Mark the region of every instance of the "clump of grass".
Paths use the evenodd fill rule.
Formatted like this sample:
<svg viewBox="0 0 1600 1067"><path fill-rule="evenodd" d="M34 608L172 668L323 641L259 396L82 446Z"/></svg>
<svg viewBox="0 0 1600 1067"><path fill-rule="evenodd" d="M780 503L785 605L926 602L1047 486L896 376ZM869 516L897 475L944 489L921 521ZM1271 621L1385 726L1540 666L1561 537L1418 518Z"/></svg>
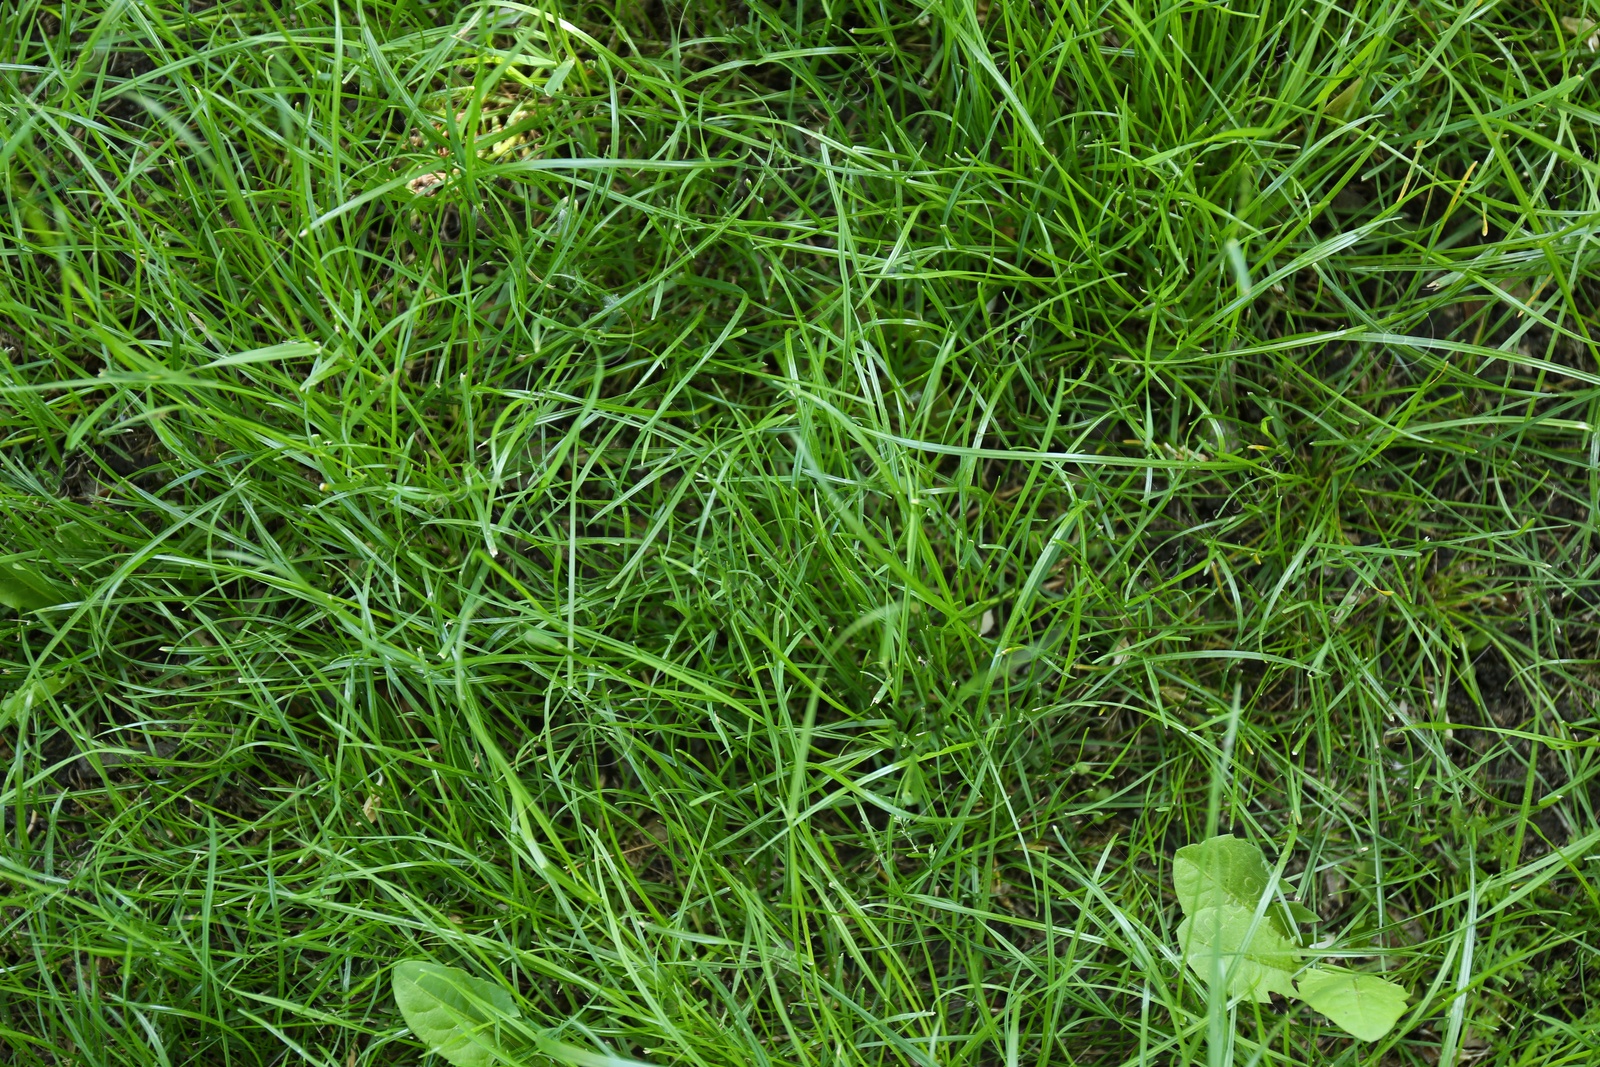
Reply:
<svg viewBox="0 0 1600 1067"><path fill-rule="evenodd" d="M1592 980L1596 591L1595 54L1565 22L1594 11L1451 3L1229 7L833 0L566 5L562 27L513 4L19 3L1 14L5 241L0 246L0 548L61 597L6 616L5 689L35 694L3 729L0 1038L18 1063L402 1063L420 1055L387 994L390 962L425 957L507 984L550 1045L664 1064L1175 1064L1224 1055L1205 996L1182 971L1167 856L1216 828L1262 843L1297 835L1284 883L1416 1001L1384 1043L1356 1044L1303 1009L1224 1018L1240 1063L1560 1063L1587 1054ZM538 152L497 164L423 106L443 87L499 85L506 57L535 44L571 72L538 106ZM413 197L407 182L443 167L461 172L437 197Z"/></svg>

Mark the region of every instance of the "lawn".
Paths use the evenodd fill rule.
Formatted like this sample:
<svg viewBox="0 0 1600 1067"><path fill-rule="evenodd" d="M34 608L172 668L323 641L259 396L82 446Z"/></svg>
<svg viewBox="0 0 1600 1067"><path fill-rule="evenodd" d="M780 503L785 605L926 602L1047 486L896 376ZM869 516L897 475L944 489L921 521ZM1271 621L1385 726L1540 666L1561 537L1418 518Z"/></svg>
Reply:
<svg viewBox="0 0 1600 1067"><path fill-rule="evenodd" d="M493 1038L510 1064L985 1067L1582 1065L1600 1062L1600 347L1600 62L1596 0L1243 0L615 0L542 9L509 0L14 0L0 11L0 813L0 1063L60 1067L447 1064L400 1014L392 982L400 960L459 967L516 1013ZM1221 833L1259 846L1316 952L1404 987L1406 1010L1385 1037L1359 1041L1298 1000L1238 998L1184 966L1174 852Z"/></svg>

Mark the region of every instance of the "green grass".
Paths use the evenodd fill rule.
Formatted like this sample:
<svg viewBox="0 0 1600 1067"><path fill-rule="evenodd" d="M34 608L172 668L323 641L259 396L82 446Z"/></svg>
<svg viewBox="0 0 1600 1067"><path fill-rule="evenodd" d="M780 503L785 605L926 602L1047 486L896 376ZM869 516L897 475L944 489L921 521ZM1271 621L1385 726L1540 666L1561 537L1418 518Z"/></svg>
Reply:
<svg viewBox="0 0 1600 1067"><path fill-rule="evenodd" d="M393 961L431 957L515 989L528 1024L569 1045L661 1065L1282 1065L1587 1064L1600 1057L1597 730L1600 587L1600 60L1574 26L1600 8L1522 3L826 0L569 3L547 49L584 60L539 110L533 159L490 165L420 111L427 92L497 76L482 57L548 25L514 4L16 1L1 14L0 547L63 590L60 607L4 615L4 689L38 696L0 732L0 1061L51 1065L426 1063L389 996ZM1352 959L1410 988L1414 1007L1385 1042L1355 1043L1298 1004L1219 1015L1177 960L1170 853L1216 829L1258 841ZM462 172L440 196L414 199L404 183L443 166Z"/></svg>

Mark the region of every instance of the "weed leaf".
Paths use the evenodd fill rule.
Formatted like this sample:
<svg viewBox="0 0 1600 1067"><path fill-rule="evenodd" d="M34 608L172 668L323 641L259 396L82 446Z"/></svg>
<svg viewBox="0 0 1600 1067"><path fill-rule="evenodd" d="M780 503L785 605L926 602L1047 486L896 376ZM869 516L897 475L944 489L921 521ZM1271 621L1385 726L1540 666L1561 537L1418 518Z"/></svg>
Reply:
<svg viewBox="0 0 1600 1067"><path fill-rule="evenodd" d="M43 703L60 691L71 681L71 675L66 672L58 672L37 678L24 684L0 700L0 726L5 726L25 716L35 706Z"/></svg>
<svg viewBox="0 0 1600 1067"><path fill-rule="evenodd" d="M1269 1002L1271 991L1295 997L1293 976L1299 965L1297 946L1284 937L1266 916L1256 924L1253 908L1227 903L1197 910L1180 924L1177 934L1187 962L1202 981L1210 982L1220 966L1222 974L1231 971L1228 986L1229 996L1247 996L1259 1003Z"/></svg>
<svg viewBox="0 0 1600 1067"><path fill-rule="evenodd" d="M67 602L75 598L70 590L65 590L36 570L16 557L0 561L0 604L20 612L29 612Z"/></svg>
<svg viewBox="0 0 1600 1067"><path fill-rule="evenodd" d="M1270 882L1270 871L1260 847L1230 835L1222 835L1180 849L1175 853L1173 871L1174 890L1185 915L1192 916L1202 909L1225 905L1240 906L1253 913ZM1267 913L1277 932L1284 937L1292 937L1295 927L1274 907Z"/></svg>
<svg viewBox="0 0 1600 1067"><path fill-rule="evenodd" d="M1244 907L1253 913L1270 882L1270 869L1260 848L1230 835L1221 835L1178 850L1174 857L1173 879L1180 906L1187 916L1203 908L1228 904ZM1299 945L1298 923L1318 921L1318 915L1302 905L1274 900L1267 908L1267 918L1278 934Z"/></svg>
<svg viewBox="0 0 1600 1067"><path fill-rule="evenodd" d="M392 976L393 992L400 1011L411 1031L434 1052L456 1067L486 1067L507 1060L499 1039L499 1022L520 1016L512 996L500 986L471 976L461 969L430 962L413 960L396 963Z"/></svg>
<svg viewBox="0 0 1600 1067"><path fill-rule="evenodd" d="M1342 120L1348 119L1357 102L1364 81L1358 78L1327 102L1324 110L1327 115L1335 119Z"/></svg>
<svg viewBox="0 0 1600 1067"><path fill-rule="evenodd" d="M1227 904L1235 904L1253 910L1266 890L1270 875L1265 859L1259 847L1230 835L1222 835L1179 849L1174 856L1173 883L1180 905L1186 915L1192 916L1202 909Z"/></svg>
<svg viewBox="0 0 1600 1067"><path fill-rule="evenodd" d="M1286 906L1288 919L1294 924L1303 923L1316 923L1322 919L1317 912L1296 901L1289 901Z"/></svg>
<svg viewBox="0 0 1600 1067"><path fill-rule="evenodd" d="M1407 994L1401 986L1370 974L1313 968L1299 978L1298 995L1314 1009L1357 1038L1374 1042L1387 1034L1406 1008Z"/></svg>

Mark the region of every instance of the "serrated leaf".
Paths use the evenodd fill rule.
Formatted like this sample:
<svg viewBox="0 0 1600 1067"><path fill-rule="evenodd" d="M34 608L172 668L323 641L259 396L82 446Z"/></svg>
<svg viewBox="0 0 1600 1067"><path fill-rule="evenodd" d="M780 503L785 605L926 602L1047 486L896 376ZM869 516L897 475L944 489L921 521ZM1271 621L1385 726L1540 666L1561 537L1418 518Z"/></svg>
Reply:
<svg viewBox="0 0 1600 1067"><path fill-rule="evenodd" d="M66 672L57 672L31 680L10 693L0 700L0 727L23 717L34 707L42 704L68 685L72 676Z"/></svg>
<svg viewBox="0 0 1600 1067"><path fill-rule="evenodd" d="M1285 938L1265 916L1256 924L1253 909L1230 902L1215 906L1200 908L1179 925L1178 936L1186 961L1200 979L1209 984L1217 973L1229 974L1228 990L1229 996L1246 996L1261 1004L1270 1001L1270 991L1293 997L1296 993L1292 977L1299 965L1298 947Z"/></svg>
<svg viewBox="0 0 1600 1067"><path fill-rule="evenodd" d="M1308 1005L1360 1040L1377 1041L1389 1032L1406 1008L1407 994L1403 987L1370 974L1312 968L1299 978L1298 994Z"/></svg>
<svg viewBox="0 0 1600 1067"><path fill-rule="evenodd" d="M395 964L392 974L393 993L398 1007L410 1030L434 1052L456 1067L486 1067L507 1061L499 1033L500 1022L520 1015L512 996L499 985L476 978L461 969L431 962L411 960Z"/></svg>
<svg viewBox="0 0 1600 1067"><path fill-rule="evenodd" d="M63 588L17 557L0 559L0 605L22 612L30 612L68 602L75 598L75 594Z"/></svg>

